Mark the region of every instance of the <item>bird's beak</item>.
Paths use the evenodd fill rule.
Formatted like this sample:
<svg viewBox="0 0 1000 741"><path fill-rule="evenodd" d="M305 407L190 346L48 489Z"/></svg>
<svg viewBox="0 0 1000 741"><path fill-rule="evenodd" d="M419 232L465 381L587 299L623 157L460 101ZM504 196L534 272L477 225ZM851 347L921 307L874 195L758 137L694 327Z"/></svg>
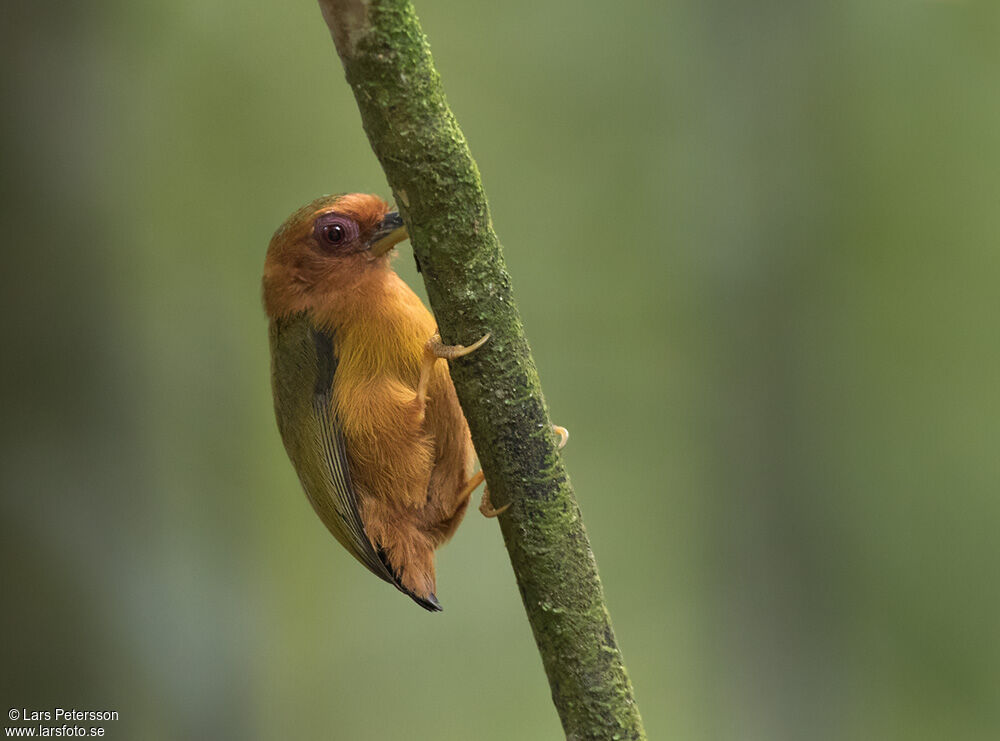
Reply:
<svg viewBox="0 0 1000 741"><path fill-rule="evenodd" d="M391 212L385 216L368 242L369 251L373 257L379 257L387 253L398 243L408 238L408 233L401 217L398 212Z"/></svg>

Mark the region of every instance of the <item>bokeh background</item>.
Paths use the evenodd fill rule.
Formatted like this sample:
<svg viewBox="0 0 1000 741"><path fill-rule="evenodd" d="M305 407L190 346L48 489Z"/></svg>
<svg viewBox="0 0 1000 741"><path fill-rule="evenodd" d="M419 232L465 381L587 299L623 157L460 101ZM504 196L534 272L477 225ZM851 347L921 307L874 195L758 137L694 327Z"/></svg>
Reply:
<svg viewBox="0 0 1000 741"><path fill-rule="evenodd" d="M1000 545L1000 14L995 3L867 0L836 3L687 1L578 3L419 0L418 7L449 96L481 169L553 417L573 431L566 455L651 739L994 739L1000 737ZM269 235L294 208L322 193L359 189L389 195L315 2L5 0L2 6L2 394L2 640L0 697L6 707L118 709L110 739L553 739L562 735L496 524L472 513L438 559L442 615L427 614L363 570L329 537L302 495L273 423L259 276ZM422 291L406 246L396 265Z"/></svg>

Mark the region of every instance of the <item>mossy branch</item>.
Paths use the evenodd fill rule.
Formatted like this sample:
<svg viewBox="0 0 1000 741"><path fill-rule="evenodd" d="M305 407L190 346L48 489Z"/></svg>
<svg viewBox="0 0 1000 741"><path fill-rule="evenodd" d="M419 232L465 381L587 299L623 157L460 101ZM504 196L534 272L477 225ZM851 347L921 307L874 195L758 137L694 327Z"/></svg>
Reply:
<svg viewBox="0 0 1000 741"><path fill-rule="evenodd" d="M451 373L496 507L512 504L498 519L567 739L642 739L646 737L605 604L595 561L568 478L556 446L536 370L524 333L475 162L446 100L425 39L410 0L318 0L361 112L363 125L403 214L443 339L449 343L470 343L489 330L492 339L473 355L451 364Z"/></svg>

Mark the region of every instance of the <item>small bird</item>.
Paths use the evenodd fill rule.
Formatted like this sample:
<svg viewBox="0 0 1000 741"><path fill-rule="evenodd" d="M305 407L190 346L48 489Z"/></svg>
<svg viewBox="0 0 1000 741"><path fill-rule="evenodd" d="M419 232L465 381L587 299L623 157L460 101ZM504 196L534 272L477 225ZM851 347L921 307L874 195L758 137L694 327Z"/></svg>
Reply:
<svg viewBox="0 0 1000 741"><path fill-rule="evenodd" d="M400 216L376 195L352 194L322 197L297 210L275 233L267 251L263 279L263 302L269 322L273 394L278 427L286 449L311 504L330 532L361 564L432 612L442 610L436 596L435 550L452 536L465 513L472 490L484 479L481 472L473 476L474 448L446 366L439 358L457 359L481 347L490 338L488 333L466 347L442 345L431 313L390 267L390 252L408 234ZM500 513L490 506L486 494L481 509L489 517Z"/></svg>

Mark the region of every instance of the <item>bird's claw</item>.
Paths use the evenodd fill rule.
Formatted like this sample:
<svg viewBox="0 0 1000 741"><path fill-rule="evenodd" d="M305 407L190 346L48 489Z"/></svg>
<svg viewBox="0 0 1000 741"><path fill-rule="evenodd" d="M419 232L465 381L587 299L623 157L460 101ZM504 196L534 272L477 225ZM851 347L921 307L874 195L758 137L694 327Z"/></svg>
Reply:
<svg viewBox="0 0 1000 741"><path fill-rule="evenodd" d="M558 450L562 450L566 445L569 439L569 431L564 427L553 424L551 426L554 433L560 436L560 441L557 448Z"/></svg>
<svg viewBox="0 0 1000 741"><path fill-rule="evenodd" d="M480 348L490 338L491 333L487 332L484 336L471 345L467 346L459 345L447 345L443 344L439 334L435 333L428 341L426 345L427 350L433 357L437 359L441 358L450 360L465 356Z"/></svg>
<svg viewBox="0 0 1000 741"><path fill-rule="evenodd" d="M443 345L439 333L434 333L425 345L425 353L417 388L416 393L416 401L418 406L425 403L427 396L427 391L432 369L436 361L443 358L449 360L462 357L471 353L480 348L492 336L489 332L470 346L456 345Z"/></svg>
<svg viewBox="0 0 1000 741"><path fill-rule="evenodd" d="M498 508L493 508L490 498L488 486L484 490L479 509L482 515L488 518L494 518L501 514L509 508L511 504L510 502Z"/></svg>

